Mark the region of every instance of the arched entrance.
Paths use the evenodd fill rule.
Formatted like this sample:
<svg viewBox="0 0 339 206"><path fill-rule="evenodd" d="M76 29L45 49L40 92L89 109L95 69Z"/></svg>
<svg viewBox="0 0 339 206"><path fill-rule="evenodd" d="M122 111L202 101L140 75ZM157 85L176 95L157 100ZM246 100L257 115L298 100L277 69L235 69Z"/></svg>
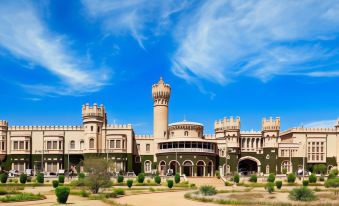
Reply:
<svg viewBox="0 0 339 206"><path fill-rule="evenodd" d="M205 165L204 161L201 161L201 160L197 162L197 176L204 176L204 173Z"/></svg>
<svg viewBox="0 0 339 206"><path fill-rule="evenodd" d="M187 176L192 176L193 174L193 163L190 161L185 161L183 165L183 173Z"/></svg>
<svg viewBox="0 0 339 206"><path fill-rule="evenodd" d="M166 165L165 161L161 161L159 164L159 167L160 175L166 175Z"/></svg>
<svg viewBox="0 0 339 206"><path fill-rule="evenodd" d="M249 156L245 156L245 157L240 158L238 164L238 172L242 175L249 175L255 173L259 173L260 171L260 166L261 164L259 160L253 157Z"/></svg>
<svg viewBox="0 0 339 206"><path fill-rule="evenodd" d="M170 169L173 171L173 175L178 174L176 173L180 174L180 166L178 162L176 161L171 161L169 165Z"/></svg>

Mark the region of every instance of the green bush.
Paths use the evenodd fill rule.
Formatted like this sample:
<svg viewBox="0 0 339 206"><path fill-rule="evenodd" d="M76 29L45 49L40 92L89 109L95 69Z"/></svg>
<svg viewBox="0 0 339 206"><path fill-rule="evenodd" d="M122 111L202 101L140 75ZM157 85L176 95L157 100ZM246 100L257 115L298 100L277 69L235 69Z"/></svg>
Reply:
<svg viewBox="0 0 339 206"><path fill-rule="evenodd" d="M309 185L309 180L303 180L302 183L304 187L305 185L305 187Z"/></svg>
<svg viewBox="0 0 339 206"><path fill-rule="evenodd" d="M65 179L65 176L64 175L60 175L58 176L58 180L60 183L64 183Z"/></svg>
<svg viewBox="0 0 339 206"><path fill-rule="evenodd" d="M44 183L44 174L42 173L38 173L37 176L36 181L39 183Z"/></svg>
<svg viewBox="0 0 339 206"><path fill-rule="evenodd" d="M53 180L52 182L53 188L57 188L59 185L59 181L57 180Z"/></svg>
<svg viewBox="0 0 339 206"><path fill-rule="evenodd" d="M320 176L319 179L320 182L323 182L325 180L324 176Z"/></svg>
<svg viewBox="0 0 339 206"><path fill-rule="evenodd" d="M221 178L220 173L219 169L218 171L217 169L215 172L216 177L219 179Z"/></svg>
<svg viewBox="0 0 339 206"><path fill-rule="evenodd" d="M282 181L278 180L275 182L275 184L278 190L279 188L279 191L282 187Z"/></svg>
<svg viewBox="0 0 339 206"><path fill-rule="evenodd" d="M0 179L1 183L6 183L8 178L8 174L7 173L4 173L0 174Z"/></svg>
<svg viewBox="0 0 339 206"><path fill-rule="evenodd" d="M125 195L125 190L122 188L117 188L113 191L118 195Z"/></svg>
<svg viewBox="0 0 339 206"><path fill-rule="evenodd" d="M207 186L202 186L199 188L199 192L204 196L211 196L217 194L217 192L216 188L212 186L206 185Z"/></svg>
<svg viewBox="0 0 339 206"><path fill-rule="evenodd" d="M118 183L122 183L124 179L125 178L121 175L118 175L117 180Z"/></svg>
<svg viewBox="0 0 339 206"><path fill-rule="evenodd" d="M283 168L282 171L283 174L287 174L287 168Z"/></svg>
<svg viewBox="0 0 339 206"><path fill-rule="evenodd" d="M232 186L233 184L231 182L227 181L225 182L225 186Z"/></svg>
<svg viewBox="0 0 339 206"><path fill-rule="evenodd" d="M273 191L274 193L274 183L272 182L267 182L265 186L265 190L271 194Z"/></svg>
<svg viewBox="0 0 339 206"><path fill-rule="evenodd" d="M301 187L299 188L295 188L290 192L289 197L289 198L293 200L304 201L308 201L315 200L316 196L315 198L314 192L306 187Z"/></svg>
<svg viewBox="0 0 339 206"><path fill-rule="evenodd" d="M83 189L80 191L80 196L83 197L89 197L90 193Z"/></svg>
<svg viewBox="0 0 339 206"><path fill-rule="evenodd" d="M57 197L57 202L60 203L64 204L66 203L70 192L70 188L68 188L70 187L60 186L55 189L55 193Z"/></svg>
<svg viewBox="0 0 339 206"><path fill-rule="evenodd" d="M32 182L32 177L30 176L27 177L27 182Z"/></svg>
<svg viewBox="0 0 339 206"><path fill-rule="evenodd" d="M154 181L158 184L162 183L161 182L161 177L158 175L157 174L154 178Z"/></svg>
<svg viewBox="0 0 339 206"><path fill-rule="evenodd" d="M328 188L328 187L332 187L335 188L339 187L339 178L331 178L333 179L329 179L325 182L324 186Z"/></svg>
<svg viewBox="0 0 339 206"><path fill-rule="evenodd" d="M70 182L70 185L73 186L85 186L86 184L85 185L85 180L83 179L77 179L79 180L74 180Z"/></svg>
<svg viewBox="0 0 339 206"><path fill-rule="evenodd" d="M11 195L7 195L3 197L0 197L0 202L21 202L28 201L41 200L46 198L45 196L40 194L24 193L19 193L21 194Z"/></svg>
<svg viewBox="0 0 339 206"><path fill-rule="evenodd" d="M240 175L237 173L236 173L233 178L233 180L235 183L239 183L240 181Z"/></svg>
<svg viewBox="0 0 339 206"><path fill-rule="evenodd" d="M15 184L18 183L18 179L14 179L14 182Z"/></svg>
<svg viewBox="0 0 339 206"><path fill-rule="evenodd" d="M126 183L127 183L128 188L131 188L133 184L133 180L132 179L128 179Z"/></svg>
<svg viewBox="0 0 339 206"><path fill-rule="evenodd" d="M139 173L137 179L138 183L143 183L145 178L145 174L143 173Z"/></svg>
<svg viewBox="0 0 339 206"><path fill-rule="evenodd" d="M337 176L339 172L338 169L333 169L329 172L335 175L336 176Z"/></svg>
<svg viewBox="0 0 339 206"><path fill-rule="evenodd" d="M333 173L331 173L329 174L327 179L332 179L336 178L336 175Z"/></svg>
<svg viewBox="0 0 339 206"><path fill-rule="evenodd" d="M79 180L84 179L85 179L85 174L83 173L79 173L78 178Z"/></svg>
<svg viewBox="0 0 339 206"><path fill-rule="evenodd" d="M257 181L257 175L256 174L252 174L250 177L249 181L252 182L256 183Z"/></svg>
<svg viewBox="0 0 339 206"><path fill-rule="evenodd" d="M309 178L309 183L316 183L317 179L316 175L313 173L309 176L308 180Z"/></svg>
<svg viewBox="0 0 339 206"><path fill-rule="evenodd" d="M289 183L294 183L296 179L296 175L292 173L289 173L287 177L288 184Z"/></svg>
<svg viewBox="0 0 339 206"><path fill-rule="evenodd" d="M318 174L324 174L326 172L327 168L325 164L317 164L313 166L313 172L314 172Z"/></svg>
<svg viewBox="0 0 339 206"><path fill-rule="evenodd" d="M27 181L27 174L22 173L19 178L21 184L25 184Z"/></svg>
<svg viewBox="0 0 339 206"><path fill-rule="evenodd" d="M167 184L168 188L172 189L170 188L172 188L174 183L173 184L173 180L167 180Z"/></svg>
<svg viewBox="0 0 339 206"><path fill-rule="evenodd" d="M174 179L176 184L178 184L180 181L180 175L179 174L175 174L175 175Z"/></svg>
<svg viewBox="0 0 339 206"><path fill-rule="evenodd" d="M274 183L275 179L275 174L271 173L270 173L267 179L267 183L268 182Z"/></svg>

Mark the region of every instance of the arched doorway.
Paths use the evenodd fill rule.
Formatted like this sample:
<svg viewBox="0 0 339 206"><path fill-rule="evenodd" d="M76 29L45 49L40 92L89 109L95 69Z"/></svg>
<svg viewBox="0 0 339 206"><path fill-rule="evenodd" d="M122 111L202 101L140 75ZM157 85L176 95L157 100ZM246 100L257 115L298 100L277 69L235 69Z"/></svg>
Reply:
<svg viewBox="0 0 339 206"><path fill-rule="evenodd" d="M173 171L173 175L178 174L176 173L180 174L180 166L178 162L176 161L171 161L169 165L171 170Z"/></svg>
<svg viewBox="0 0 339 206"><path fill-rule="evenodd" d="M166 175L166 165L165 161L161 161L159 164L160 175Z"/></svg>
<svg viewBox="0 0 339 206"><path fill-rule="evenodd" d="M185 161L183 165L183 173L187 176L193 176L193 163L190 161Z"/></svg>
<svg viewBox="0 0 339 206"><path fill-rule="evenodd" d="M204 173L205 165L204 161L201 161L201 160L197 162L197 176L204 176Z"/></svg>
<svg viewBox="0 0 339 206"><path fill-rule="evenodd" d="M260 171L260 162L259 160L255 158L250 156L246 156L239 159L238 166L238 172L242 175L249 175L255 173L259 173Z"/></svg>

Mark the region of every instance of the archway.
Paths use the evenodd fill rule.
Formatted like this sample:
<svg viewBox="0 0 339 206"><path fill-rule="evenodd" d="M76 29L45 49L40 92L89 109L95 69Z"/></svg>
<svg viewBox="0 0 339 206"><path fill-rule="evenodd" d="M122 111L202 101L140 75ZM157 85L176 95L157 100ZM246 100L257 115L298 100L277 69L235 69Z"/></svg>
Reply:
<svg viewBox="0 0 339 206"><path fill-rule="evenodd" d="M238 170L241 175L249 175L255 173L259 173L260 171L260 166L261 164L259 160L255 158L250 156L246 156L239 159L238 166Z"/></svg>
<svg viewBox="0 0 339 206"><path fill-rule="evenodd" d="M179 171L180 165L177 161L171 161L169 165L170 169L173 171L173 175L178 174L176 173L180 174L180 169Z"/></svg>
<svg viewBox="0 0 339 206"><path fill-rule="evenodd" d="M183 165L183 173L187 176L192 176L193 174L193 163L190 161L185 161Z"/></svg>
<svg viewBox="0 0 339 206"><path fill-rule="evenodd" d="M166 162L165 161L161 161L159 164L160 175L166 175Z"/></svg>
<svg viewBox="0 0 339 206"><path fill-rule="evenodd" d="M204 173L205 165L204 161L201 160L197 162L197 176L204 176Z"/></svg>

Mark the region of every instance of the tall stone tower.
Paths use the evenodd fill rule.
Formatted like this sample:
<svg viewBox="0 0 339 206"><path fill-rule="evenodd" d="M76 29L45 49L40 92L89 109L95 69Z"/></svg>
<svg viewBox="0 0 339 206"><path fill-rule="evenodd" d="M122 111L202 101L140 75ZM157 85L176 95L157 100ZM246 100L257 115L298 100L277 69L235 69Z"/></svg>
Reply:
<svg viewBox="0 0 339 206"><path fill-rule="evenodd" d="M105 148L105 143L102 139L102 128L107 125L106 124L107 122L105 109L103 105L98 106L95 102L92 107L87 103L87 104L82 106L82 117L84 129L85 143L88 146L84 148L89 148L89 153L101 152L102 149Z"/></svg>
<svg viewBox="0 0 339 206"><path fill-rule="evenodd" d="M153 134L155 139L167 139L168 137L168 105L170 97L171 89L169 84L165 84L162 78L161 77L158 83L153 85L152 88L152 92L154 108L154 123L153 127L154 131Z"/></svg>
<svg viewBox="0 0 339 206"><path fill-rule="evenodd" d="M1 162L5 159L6 155L7 147L7 136L8 126L8 122L3 120L0 120L0 162Z"/></svg>
<svg viewBox="0 0 339 206"><path fill-rule="evenodd" d="M271 116L269 119L263 118L262 121L262 133L264 140L264 145L262 146L270 148L277 147L278 137L279 137L280 125L280 117L276 117L274 120Z"/></svg>

